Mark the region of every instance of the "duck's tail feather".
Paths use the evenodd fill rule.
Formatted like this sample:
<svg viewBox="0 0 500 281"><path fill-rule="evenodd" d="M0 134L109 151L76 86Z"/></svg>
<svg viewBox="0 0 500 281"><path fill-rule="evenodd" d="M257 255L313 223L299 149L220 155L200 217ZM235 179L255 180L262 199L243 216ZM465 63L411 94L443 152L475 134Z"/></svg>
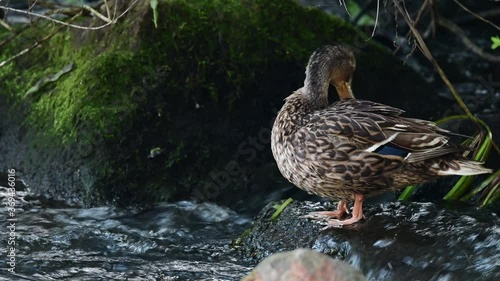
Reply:
<svg viewBox="0 0 500 281"><path fill-rule="evenodd" d="M480 162L463 159L458 160L454 160L453 163L448 163L448 165L438 165L441 166L437 174L445 176L448 175L460 175L464 176L481 174L492 173L492 169L486 168L482 166L483 162Z"/></svg>
<svg viewBox="0 0 500 281"><path fill-rule="evenodd" d="M461 147L453 145L447 145L449 146L445 146L434 149L421 152L413 152L408 154L405 158L405 160L409 163L413 163L423 161L430 159L439 157L445 155L457 152L460 152L466 150L462 147Z"/></svg>

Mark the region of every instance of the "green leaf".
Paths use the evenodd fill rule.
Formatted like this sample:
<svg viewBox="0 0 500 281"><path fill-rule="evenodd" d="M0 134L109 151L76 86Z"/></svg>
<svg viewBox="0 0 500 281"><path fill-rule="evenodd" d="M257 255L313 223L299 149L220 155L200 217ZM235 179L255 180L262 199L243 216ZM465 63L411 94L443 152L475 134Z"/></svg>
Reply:
<svg viewBox="0 0 500 281"><path fill-rule="evenodd" d="M354 1L349 1L345 3L347 5L346 9L349 11L353 18L356 18L362 11L361 7ZM375 24L375 20L374 18L370 16L365 14L366 15L361 16L357 22L357 24L362 26L369 25L373 25Z"/></svg>
<svg viewBox="0 0 500 281"><path fill-rule="evenodd" d="M465 196L464 195L461 199L461 201L467 201L471 199L480 192L482 191L490 185L495 179L495 178L500 177L500 170L497 170L496 172L492 174L478 186L471 191L470 193ZM484 201L483 204L485 203Z"/></svg>
<svg viewBox="0 0 500 281"><path fill-rule="evenodd" d="M498 36L496 36L492 37L494 36L491 37L492 43L491 49L492 47L492 49L496 49L496 48L500 47L500 37Z"/></svg>
<svg viewBox="0 0 500 281"><path fill-rule="evenodd" d="M293 200L292 198L288 198L283 204L279 205L272 206L276 209L276 210L271 217L271 220L275 220L281 213L286 207L286 206L290 204Z"/></svg>
<svg viewBox="0 0 500 281"><path fill-rule="evenodd" d="M459 180L444 197L445 200L470 200L475 195L486 188L493 179L498 176L496 173L486 180L479 186L464 196L470 189L470 187L476 176L462 176ZM493 142L491 129L489 127L485 122L480 119L474 117L473 121L480 124L484 129L484 135L479 134L475 136L480 142L479 147L476 154L474 155L473 160L481 162L485 162L488 157ZM437 125L447 122L457 120L469 119L469 116L465 115L452 115L436 121ZM398 198L400 200L408 200L413 193L416 187L414 186L408 186ZM483 205L493 202L497 199L495 192L497 187L495 187L495 190L490 192L487 197L483 202ZM474 138L469 138L463 145L470 142Z"/></svg>
<svg viewBox="0 0 500 281"><path fill-rule="evenodd" d="M459 180L445 196L444 199L447 200L458 200L461 196L465 194L474 180L474 176L462 176Z"/></svg>
<svg viewBox="0 0 500 281"><path fill-rule="evenodd" d="M481 205L481 207L484 207L498 200L499 200L500 194L500 192L498 192L500 187L500 182L497 182L492 188L486 197Z"/></svg>
<svg viewBox="0 0 500 281"><path fill-rule="evenodd" d="M485 122L478 118L474 117L473 121L480 124L484 128L486 133L475 156L472 159L476 161L483 162L487 159L492 146L492 133L490 128ZM461 197L467 198L471 197L471 194L463 195L469 190L471 185L474 180L475 176L462 176L459 180L446 195L444 198L446 200L457 200ZM439 124L450 121L464 119L469 119L468 115L456 115L452 116L449 116L435 122ZM472 193L477 192L473 190Z"/></svg>
<svg viewBox="0 0 500 281"><path fill-rule="evenodd" d="M410 186L407 186L403 192L399 197L398 200L400 200L405 201L409 199L414 192L416 188L415 184Z"/></svg>
<svg viewBox="0 0 500 281"><path fill-rule="evenodd" d="M158 26L157 27L158 14L158 9L157 11L158 1L156 0L150 0L150 5L153 11L153 21L156 29Z"/></svg>

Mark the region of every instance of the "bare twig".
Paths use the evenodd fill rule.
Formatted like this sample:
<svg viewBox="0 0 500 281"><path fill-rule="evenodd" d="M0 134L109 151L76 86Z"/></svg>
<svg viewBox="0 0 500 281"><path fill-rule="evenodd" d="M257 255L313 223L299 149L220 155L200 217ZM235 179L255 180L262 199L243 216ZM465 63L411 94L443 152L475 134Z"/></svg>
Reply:
<svg viewBox="0 0 500 281"><path fill-rule="evenodd" d="M478 15L479 15L485 18L488 17L494 17L500 15L500 9L491 9L493 10L489 10L478 13Z"/></svg>
<svg viewBox="0 0 500 281"><path fill-rule="evenodd" d="M4 61L0 62L0 67L2 67L8 63L27 53L40 45L51 38L60 31L67 26L61 25L53 32L46 36L40 40L38 40L33 44L27 48L24 49L20 52ZM81 13L79 13L71 18L69 22L75 21L74 20L81 15Z"/></svg>
<svg viewBox="0 0 500 281"><path fill-rule="evenodd" d="M415 18L413 21L414 26L417 26L421 19L423 15L425 15L429 10L431 14L431 22L429 28L428 26L428 30L431 30L433 34L435 29L434 25L435 19L436 14L434 10L435 3L434 0L424 0L424 2L419 9ZM408 32L405 36L406 39L410 39L409 38L411 34L411 31L408 31ZM403 4L405 4L404 1ZM406 11L406 6L405 9Z"/></svg>
<svg viewBox="0 0 500 281"><path fill-rule="evenodd" d="M0 67L2 67L11 61L25 54L32 49L39 45L37 41L35 44L30 47L25 49L13 56L8 59L1 62L0 63Z"/></svg>
<svg viewBox="0 0 500 281"><path fill-rule="evenodd" d="M374 28L372 31L371 36L365 40L367 41L374 37L378 24L379 17L380 11L380 0L376 0L377 2L376 11L376 15L375 19ZM373 0L369 0L362 9L355 17L352 22L355 24L360 20L363 15L367 12L371 5L372 1Z"/></svg>
<svg viewBox="0 0 500 281"><path fill-rule="evenodd" d="M140 0L134 0L129 6L126 10L119 15L110 20L105 24L99 26L93 27L82 26L69 23L59 20L50 17L42 14L39 14L28 11L12 8L0 5L0 9L16 12L27 15L32 16L38 17L57 23L62 25L85 30L96 30L101 29L112 24L116 23L119 18L120 18L130 11L130 9ZM93 9L92 8L94 14L97 16L98 13ZM100 15L103 17L105 16ZM115 8L116 10L116 5Z"/></svg>
<svg viewBox="0 0 500 281"><path fill-rule="evenodd" d="M341 6L343 5L345 10L349 17L352 17L346 5L345 0L339 0L339 2Z"/></svg>
<svg viewBox="0 0 500 281"><path fill-rule="evenodd" d="M429 0L430 2L429 6L430 4L431 22L429 28L433 36L435 35L436 29L437 19L439 18L438 13L436 2L435 1L437 0Z"/></svg>
<svg viewBox="0 0 500 281"><path fill-rule="evenodd" d="M10 31L12 31L12 27L4 21L1 19L0 20L0 25L1 25L5 28Z"/></svg>
<svg viewBox="0 0 500 281"><path fill-rule="evenodd" d="M107 1L108 0L104 0L104 3L107 15L107 18L111 18L111 16L109 8ZM116 1L115 4L116 6Z"/></svg>
<svg viewBox="0 0 500 281"><path fill-rule="evenodd" d="M425 12L428 10L429 6L429 0L424 0L424 2L420 7L420 8L414 21L414 24L417 25L420 20L420 19L424 13ZM411 31L412 30L408 31L404 37L408 42L411 34ZM395 54L399 51L400 47L398 44L393 52L393 54ZM397 17L397 13L394 13L395 17L395 20ZM410 52L410 53L407 57L412 54L412 52ZM396 24L397 26L397 21Z"/></svg>
<svg viewBox="0 0 500 281"><path fill-rule="evenodd" d="M403 9L397 0L393 0L394 5L397 10L404 18L417 42L420 49L426 58L431 62L438 72L440 76L444 82L450 90L456 100L462 109L467 115L471 120L477 123L476 118L468 108L462 99L458 94L456 90L449 80L444 72L432 55L421 35L413 24L413 22L408 13L407 10ZM500 152L499 147L492 140L492 145L499 154Z"/></svg>
<svg viewBox="0 0 500 281"><path fill-rule="evenodd" d="M102 14L98 12L94 9L88 5L83 5L82 7L90 12L102 20L108 23L112 23L112 24L116 23L116 19L113 20L108 17L103 16Z"/></svg>
<svg viewBox="0 0 500 281"><path fill-rule="evenodd" d="M116 0L114 3L113 16L113 18L115 18L117 14L117 10L118 4Z"/></svg>
<svg viewBox="0 0 500 281"><path fill-rule="evenodd" d="M475 13L466 7L457 0L452 0L463 9L469 13L473 16L484 22L489 24L495 28L500 31L500 27L492 22L488 20L476 13Z"/></svg>
<svg viewBox="0 0 500 281"><path fill-rule="evenodd" d="M377 0L377 6L375 22L374 24L374 28L372 32L371 37L366 40L372 39L375 34L376 29L378 24L379 15L380 7L380 0Z"/></svg>
<svg viewBox="0 0 500 281"><path fill-rule="evenodd" d="M444 80L445 83L450 89L459 103L459 104L469 117L473 118L472 114L463 101L458 95L452 84L449 81L439 65L435 60L420 34L413 24L413 23L406 10L403 9L399 4L397 0L393 0L395 7L404 18L408 25L413 35L417 41L420 49L424 55L433 65L438 71L441 76Z"/></svg>
<svg viewBox="0 0 500 281"><path fill-rule="evenodd" d="M10 42L11 41L26 30L30 28L34 24L43 18L37 17L28 24L21 26L21 27L14 30L12 35L5 39L4 41L0 42L0 47ZM48 16L54 14L64 14L68 16L73 16L81 12L82 12L82 8L62 8L64 9L60 9L48 10L44 15Z"/></svg>
<svg viewBox="0 0 500 281"><path fill-rule="evenodd" d="M475 53L479 56L489 61L494 62L500 62L500 56L496 56L488 53L484 51L481 47L477 46L474 42L470 40L462 29L458 26L452 22L444 18L440 17L438 20L438 24L443 27L455 34L461 39L465 46Z"/></svg>

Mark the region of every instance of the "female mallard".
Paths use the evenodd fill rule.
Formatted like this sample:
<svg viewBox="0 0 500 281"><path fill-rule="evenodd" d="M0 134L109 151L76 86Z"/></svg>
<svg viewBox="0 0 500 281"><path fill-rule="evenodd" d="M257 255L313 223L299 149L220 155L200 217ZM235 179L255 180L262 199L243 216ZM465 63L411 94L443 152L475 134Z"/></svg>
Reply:
<svg viewBox="0 0 500 281"><path fill-rule="evenodd" d="M477 162L471 161L461 156L462 147L448 142L449 131L440 128L430 121L401 117L403 110L370 101L354 99L350 86L355 67L355 57L349 47L337 44L323 47L313 53L307 66L304 86L290 95L278 114L272 130L272 151L280 171L286 179L298 187L308 192L339 201L337 211L313 212L305 217L328 221L328 227L336 227L355 223L362 218L362 202L365 197L415 184L419 184L441 176L452 175L473 175L492 172ZM340 98L338 102L328 106L328 89L330 83L334 85ZM354 199L353 213L352 218L342 221L331 218L341 218L347 211L347 202Z"/></svg>

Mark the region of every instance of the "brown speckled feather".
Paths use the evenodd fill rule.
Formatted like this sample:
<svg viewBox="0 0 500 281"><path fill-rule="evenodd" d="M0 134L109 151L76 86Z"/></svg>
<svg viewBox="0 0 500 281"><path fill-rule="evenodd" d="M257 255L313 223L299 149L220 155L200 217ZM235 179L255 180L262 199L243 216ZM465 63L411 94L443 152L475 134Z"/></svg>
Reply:
<svg viewBox="0 0 500 281"><path fill-rule="evenodd" d="M328 107L327 92L330 81L336 87L341 97L352 96L350 89L350 78L354 69L354 63L334 63L330 60L351 58L352 54L342 46L330 46L319 50L313 54L307 68L305 86L288 97L278 115L272 130L272 151L281 172L288 180L300 188L312 193L333 199L350 200L356 194L369 195L424 182L442 175L463 174L469 175L490 172L477 162L467 160L460 155L461 147L449 142L449 132L428 121L402 117L403 110L377 103L358 99L342 99ZM391 147L401 151L402 155L381 152L384 147Z"/></svg>

